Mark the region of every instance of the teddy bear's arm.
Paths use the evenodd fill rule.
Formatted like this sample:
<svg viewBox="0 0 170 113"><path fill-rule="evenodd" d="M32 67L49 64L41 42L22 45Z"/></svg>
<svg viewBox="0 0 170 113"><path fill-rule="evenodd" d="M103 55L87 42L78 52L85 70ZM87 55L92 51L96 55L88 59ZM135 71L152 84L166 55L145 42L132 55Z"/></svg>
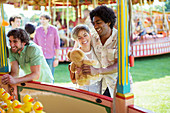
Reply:
<svg viewBox="0 0 170 113"><path fill-rule="evenodd" d="M72 73L70 69L71 65L70 63L68 67L70 74L70 78L73 84L77 84L76 83L75 73Z"/></svg>
<svg viewBox="0 0 170 113"><path fill-rule="evenodd" d="M75 69L75 65L72 61L71 64L70 69L72 73L75 73L76 67Z"/></svg>
<svg viewBox="0 0 170 113"><path fill-rule="evenodd" d="M66 57L67 57L69 61L71 61L70 58L71 51L70 53L70 51L68 52Z"/></svg>

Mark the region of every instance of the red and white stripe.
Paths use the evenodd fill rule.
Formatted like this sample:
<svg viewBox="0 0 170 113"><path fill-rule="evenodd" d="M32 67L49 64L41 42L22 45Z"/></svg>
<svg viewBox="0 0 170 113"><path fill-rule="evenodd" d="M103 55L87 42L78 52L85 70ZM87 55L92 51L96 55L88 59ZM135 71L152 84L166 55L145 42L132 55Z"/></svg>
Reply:
<svg viewBox="0 0 170 113"><path fill-rule="evenodd" d="M72 47L66 47L64 48L60 48L59 53L59 60L60 62L69 61L67 57L66 58L68 51L72 50Z"/></svg>
<svg viewBox="0 0 170 113"><path fill-rule="evenodd" d="M170 53L170 41L166 42L160 42L147 44L133 45L130 47L130 53L134 52L133 53L134 57L139 57L150 56L157 55L161 54Z"/></svg>
<svg viewBox="0 0 170 113"><path fill-rule="evenodd" d="M170 53L170 41L166 41L168 42L159 42L147 44L133 45L130 47L130 54L131 54L133 50L133 53L134 57L139 57L150 56L162 54ZM71 48L73 47L63 47L65 48L61 48L59 52L59 60L60 62L69 61L67 57L65 56L67 56L67 52L73 49Z"/></svg>

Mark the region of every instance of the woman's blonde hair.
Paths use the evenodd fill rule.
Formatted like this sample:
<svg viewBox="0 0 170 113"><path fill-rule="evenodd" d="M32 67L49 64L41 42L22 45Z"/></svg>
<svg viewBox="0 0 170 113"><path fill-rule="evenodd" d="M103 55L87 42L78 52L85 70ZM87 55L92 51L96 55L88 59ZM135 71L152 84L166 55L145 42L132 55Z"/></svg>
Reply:
<svg viewBox="0 0 170 113"><path fill-rule="evenodd" d="M90 32L89 27L88 26L83 24L80 24L76 26L72 29L71 37L73 40L77 40L78 39L78 35L79 31L84 30L88 32L89 34Z"/></svg>

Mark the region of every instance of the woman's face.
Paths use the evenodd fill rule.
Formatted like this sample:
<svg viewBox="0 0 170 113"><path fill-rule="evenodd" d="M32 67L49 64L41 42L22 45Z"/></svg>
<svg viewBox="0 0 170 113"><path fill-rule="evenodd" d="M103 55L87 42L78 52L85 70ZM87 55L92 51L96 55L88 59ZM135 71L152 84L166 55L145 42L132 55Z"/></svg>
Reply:
<svg viewBox="0 0 170 113"><path fill-rule="evenodd" d="M77 36L78 36L78 39L77 40L82 48L85 47L89 46L90 47L91 38L91 34L90 34L85 30L80 30Z"/></svg>

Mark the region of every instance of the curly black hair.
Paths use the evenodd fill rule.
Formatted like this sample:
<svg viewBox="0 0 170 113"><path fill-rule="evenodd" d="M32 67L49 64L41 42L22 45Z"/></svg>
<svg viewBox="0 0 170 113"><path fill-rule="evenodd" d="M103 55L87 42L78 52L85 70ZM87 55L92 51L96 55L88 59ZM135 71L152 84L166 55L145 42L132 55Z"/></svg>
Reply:
<svg viewBox="0 0 170 113"><path fill-rule="evenodd" d="M29 45L29 41L30 39L28 34L24 29L20 28L16 28L11 30L10 30L7 35L8 37L13 36L15 40L16 39L20 39L22 41L20 42L25 42L26 44L24 45Z"/></svg>
<svg viewBox="0 0 170 113"><path fill-rule="evenodd" d="M105 23L109 23L110 21L111 25L110 23L110 28L113 29L113 25L114 26L116 21L116 17L114 11L110 8L107 7L103 5L99 6L92 10L90 13L91 22L93 23L93 17L96 16L100 17Z"/></svg>

